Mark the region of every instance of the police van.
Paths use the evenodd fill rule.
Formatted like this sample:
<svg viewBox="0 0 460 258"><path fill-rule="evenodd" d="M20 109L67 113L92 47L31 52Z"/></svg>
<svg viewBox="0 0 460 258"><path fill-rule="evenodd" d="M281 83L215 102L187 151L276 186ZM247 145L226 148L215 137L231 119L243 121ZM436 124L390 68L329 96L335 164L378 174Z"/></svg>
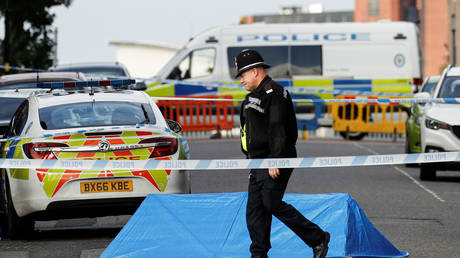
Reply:
<svg viewBox="0 0 460 258"><path fill-rule="evenodd" d="M411 93L413 86L421 83L421 62L417 38L417 28L413 22L383 22L355 23L314 23L229 25L212 28L192 38L163 68L155 78L156 82L149 85L146 91L152 96L171 96L205 94L225 94L231 90L220 87L200 87L186 83L197 82L234 82L236 73L235 64L235 56L244 49L251 48L261 53L267 64L272 65L267 74L284 86L305 87L316 89L336 90L347 89L378 92ZM163 80L178 80L171 84L158 84Z"/></svg>

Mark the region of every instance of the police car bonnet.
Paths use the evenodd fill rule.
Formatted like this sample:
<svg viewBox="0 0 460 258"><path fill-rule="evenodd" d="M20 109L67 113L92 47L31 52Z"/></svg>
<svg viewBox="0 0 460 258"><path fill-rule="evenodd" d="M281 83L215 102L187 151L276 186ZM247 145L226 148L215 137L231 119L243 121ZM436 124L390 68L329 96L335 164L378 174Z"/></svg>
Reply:
<svg viewBox="0 0 460 258"><path fill-rule="evenodd" d="M238 72L235 78L238 78L243 72L253 68L256 67L261 66L264 68L270 68L270 66L264 63L264 59L262 57L257 51L253 50L246 49L239 53L237 57L235 59L235 65L237 69Z"/></svg>

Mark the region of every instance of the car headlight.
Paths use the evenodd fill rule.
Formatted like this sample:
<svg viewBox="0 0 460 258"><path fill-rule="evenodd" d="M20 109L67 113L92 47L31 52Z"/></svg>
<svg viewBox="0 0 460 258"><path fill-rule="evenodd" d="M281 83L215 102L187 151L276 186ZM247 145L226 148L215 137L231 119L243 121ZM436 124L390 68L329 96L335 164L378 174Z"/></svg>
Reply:
<svg viewBox="0 0 460 258"><path fill-rule="evenodd" d="M448 124L428 117L426 117L425 122L425 124L427 128L435 130L442 129L450 130L451 128L452 127Z"/></svg>

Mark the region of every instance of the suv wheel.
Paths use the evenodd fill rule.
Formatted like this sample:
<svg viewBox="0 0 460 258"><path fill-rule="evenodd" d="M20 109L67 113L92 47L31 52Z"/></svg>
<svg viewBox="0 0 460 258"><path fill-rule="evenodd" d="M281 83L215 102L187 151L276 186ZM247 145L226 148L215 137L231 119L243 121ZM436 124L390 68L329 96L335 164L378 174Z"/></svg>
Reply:
<svg viewBox="0 0 460 258"><path fill-rule="evenodd" d="M344 139L355 140L360 140L364 138L368 133L354 132L340 132L340 134Z"/></svg>
<svg viewBox="0 0 460 258"><path fill-rule="evenodd" d="M421 164L420 168L420 172L419 176L420 180L425 181L432 181L436 179L436 171L434 167L426 164Z"/></svg>

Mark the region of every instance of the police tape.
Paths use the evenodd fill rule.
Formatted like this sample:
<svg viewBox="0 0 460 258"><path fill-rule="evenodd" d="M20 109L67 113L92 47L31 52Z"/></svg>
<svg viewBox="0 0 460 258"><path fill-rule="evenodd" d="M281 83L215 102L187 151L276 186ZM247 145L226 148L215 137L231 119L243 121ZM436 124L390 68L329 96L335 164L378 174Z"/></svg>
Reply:
<svg viewBox="0 0 460 258"><path fill-rule="evenodd" d="M352 95L375 96L383 96L406 97L411 97L415 95L411 93L380 92L366 91L361 90L339 89L335 89L331 90L327 89L314 89L315 85L306 87L302 86L284 86L289 91L295 93L303 93L322 94L345 95ZM177 84L189 86L198 86L210 88L219 88L240 89L244 89L244 86L240 84L236 84L232 82L200 82L194 81L172 80L161 80L155 79L150 82L155 82L169 84ZM370 84L354 84L346 86L350 88L357 87L361 88L366 87L370 88L374 85ZM395 86L392 84L379 84L379 86ZM323 86L322 84L317 86Z"/></svg>
<svg viewBox="0 0 460 258"><path fill-rule="evenodd" d="M460 103L460 98L361 98L357 97L352 99L292 99L293 102L330 103L357 103L380 104L402 104L425 103L454 103L452 104ZM199 101L224 101L228 102L235 101L243 101L243 99L214 98L205 98L183 97L152 97L152 99L159 100L176 100Z"/></svg>
<svg viewBox="0 0 460 258"><path fill-rule="evenodd" d="M0 69L11 70L24 71L37 72L46 71L46 70L31 68L20 67L14 66L4 65L0 65Z"/></svg>
<svg viewBox="0 0 460 258"><path fill-rule="evenodd" d="M116 175L117 170L228 170L251 169L282 168L309 168L342 167L373 166L378 165L395 165L420 163L447 162L455 162L460 161L460 152L436 152L434 153L389 154L377 155L351 156L324 157L288 158L266 159L225 159L203 160L64 160L14 159L0 159L0 168L7 168L38 169L60 169L71 170L66 172L52 172L36 171L37 173L72 174L72 170L79 170L102 171L109 170Z"/></svg>

